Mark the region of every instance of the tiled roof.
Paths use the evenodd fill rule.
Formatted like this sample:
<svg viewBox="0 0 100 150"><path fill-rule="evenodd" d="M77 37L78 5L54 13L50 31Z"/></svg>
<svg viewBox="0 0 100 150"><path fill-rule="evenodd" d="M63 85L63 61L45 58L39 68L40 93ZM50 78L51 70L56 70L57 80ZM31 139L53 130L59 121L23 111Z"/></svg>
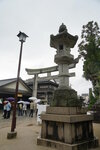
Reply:
<svg viewBox="0 0 100 150"><path fill-rule="evenodd" d="M4 86L5 85L13 82L16 81L16 78L11 78L13 79L8 79L0 80L0 86Z"/></svg>
<svg viewBox="0 0 100 150"><path fill-rule="evenodd" d="M12 79L8 79L0 80L0 86L2 89L2 87L11 83L16 82L16 78L10 78ZM19 77L19 82L20 82L29 90L33 90L20 78Z"/></svg>

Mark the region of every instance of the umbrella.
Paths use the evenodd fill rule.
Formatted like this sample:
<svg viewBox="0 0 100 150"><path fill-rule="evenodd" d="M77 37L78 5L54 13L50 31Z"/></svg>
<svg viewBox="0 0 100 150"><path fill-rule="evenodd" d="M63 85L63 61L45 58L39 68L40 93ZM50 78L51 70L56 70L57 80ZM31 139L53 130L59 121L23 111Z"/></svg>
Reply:
<svg viewBox="0 0 100 150"><path fill-rule="evenodd" d="M33 100L34 101L38 99L35 97L29 97L29 100Z"/></svg>
<svg viewBox="0 0 100 150"><path fill-rule="evenodd" d="M5 98L9 101L14 101L16 99L12 97L7 97L9 98Z"/></svg>
<svg viewBox="0 0 100 150"><path fill-rule="evenodd" d="M30 104L30 102L26 101L24 101L24 104Z"/></svg>
<svg viewBox="0 0 100 150"><path fill-rule="evenodd" d="M24 101L21 100L17 102L18 104L23 103L24 105Z"/></svg>
<svg viewBox="0 0 100 150"><path fill-rule="evenodd" d="M4 105L8 103L9 102L5 100L3 103L4 103Z"/></svg>
<svg viewBox="0 0 100 150"><path fill-rule="evenodd" d="M2 104L2 100L0 98L0 104Z"/></svg>
<svg viewBox="0 0 100 150"><path fill-rule="evenodd" d="M36 98L35 103L37 103L41 101L41 99L37 99Z"/></svg>

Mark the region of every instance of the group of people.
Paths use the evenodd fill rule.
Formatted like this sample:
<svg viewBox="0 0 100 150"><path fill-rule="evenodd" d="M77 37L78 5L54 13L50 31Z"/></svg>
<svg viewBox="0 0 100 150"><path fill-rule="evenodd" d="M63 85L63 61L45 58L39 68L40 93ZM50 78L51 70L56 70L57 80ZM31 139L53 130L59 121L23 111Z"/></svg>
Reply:
<svg viewBox="0 0 100 150"><path fill-rule="evenodd" d="M32 101L31 101L29 106L27 109L27 104L23 103L18 104L17 111L18 109L18 116L25 116L23 115L27 116L28 115L28 111L29 113L29 117L33 117L33 115L34 113L36 117L37 115L37 104ZM3 114L3 118L6 119L10 118L11 110L12 105L11 104L9 101L4 101ZM29 110L28 109L29 107Z"/></svg>
<svg viewBox="0 0 100 150"><path fill-rule="evenodd" d="M27 108L27 104L22 104L21 102L18 106L18 116L23 116L23 115L27 116L28 114ZM32 101L30 103L29 116L29 117L33 117L33 114L37 115L37 104Z"/></svg>
<svg viewBox="0 0 100 150"><path fill-rule="evenodd" d="M11 104L8 100L4 105L4 110L3 115L4 119L9 119L10 118L11 108Z"/></svg>

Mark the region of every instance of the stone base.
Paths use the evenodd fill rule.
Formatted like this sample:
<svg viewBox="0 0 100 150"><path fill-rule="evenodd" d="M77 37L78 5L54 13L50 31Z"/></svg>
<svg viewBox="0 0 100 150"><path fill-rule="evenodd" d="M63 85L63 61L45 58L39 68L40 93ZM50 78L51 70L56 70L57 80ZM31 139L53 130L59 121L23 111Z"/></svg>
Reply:
<svg viewBox="0 0 100 150"><path fill-rule="evenodd" d="M81 142L77 144L67 144L62 142L46 139L45 139L38 137L37 140L37 144L40 145L49 147L54 148L56 148L58 150L87 150L91 148L95 148L98 147L99 143L98 144L98 139L88 140L90 141Z"/></svg>
<svg viewBox="0 0 100 150"><path fill-rule="evenodd" d="M15 131L13 132L11 132L7 133L7 139L11 139L16 138L17 134L17 132Z"/></svg>
<svg viewBox="0 0 100 150"><path fill-rule="evenodd" d="M83 109L76 107L47 107L46 114L42 114L41 117L42 120L41 135L42 136L37 139L37 144L39 145L43 145L52 147L56 147L58 150L58 147L60 147L59 150L65 150L66 148L69 150L86 150L90 148L93 148L98 146L98 140L94 137L92 121L93 120L93 116L91 115L87 115L85 111Z"/></svg>
<svg viewBox="0 0 100 150"><path fill-rule="evenodd" d="M51 114L55 115L53 114L60 115L75 115L86 114L87 112L87 108L75 107L62 107L64 108L60 107L53 107L47 106L46 109L46 114Z"/></svg>

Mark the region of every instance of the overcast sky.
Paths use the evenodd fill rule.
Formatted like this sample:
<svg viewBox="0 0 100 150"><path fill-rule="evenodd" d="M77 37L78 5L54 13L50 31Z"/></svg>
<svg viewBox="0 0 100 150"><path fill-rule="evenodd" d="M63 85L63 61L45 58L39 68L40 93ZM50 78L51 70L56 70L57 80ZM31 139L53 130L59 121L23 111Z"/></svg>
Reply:
<svg viewBox="0 0 100 150"><path fill-rule="evenodd" d="M82 26L86 24L90 21L96 21L100 26L100 0L0 0L0 80L2 79L15 78L17 75L18 62L19 58L20 43L17 34L21 31L25 33L29 36L26 40L23 47L23 51L20 75L22 79L27 79L33 77L26 74L25 68L40 68L49 67L55 65L54 60L54 55L56 54L56 50L50 47L50 35L52 34L57 35L59 27L63 22L67 26L68 32L73 35L78 35L79 39L75 47L71 51L75 58L78 56L78 46L77 46L80 42L80 37L82 29ZM78 94L87 93L91 86L90 82L89 82L82 78L83 71L82 70L82 62L81 59L75 70L72 70L76 72L76 77L70 78L70 83L74 89L78 91Z"/></svg>

